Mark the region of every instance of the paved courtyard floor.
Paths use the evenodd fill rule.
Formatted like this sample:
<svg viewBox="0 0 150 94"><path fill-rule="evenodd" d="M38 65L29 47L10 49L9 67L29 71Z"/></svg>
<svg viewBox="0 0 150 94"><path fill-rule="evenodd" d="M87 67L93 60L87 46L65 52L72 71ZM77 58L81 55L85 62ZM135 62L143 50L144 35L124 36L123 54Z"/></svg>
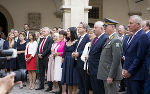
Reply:
<svg viewBox="0 0 150 94"><path fill-rule="evenodd" d="M22 88L24 89L19 89L19 87L17 86L15 86L10 94L53 94L55 93L45 92L45 90L37 90L39 91L35 90L29 90L28 87ZM126 94L124 93L118 93L121 94Z"/></svg>
<svg viewBox="0 0 150 94"><path fill-rule="evenodd" d="M12 90L10 94L53 94L55 93L45 92L45 90L34 90L36 89L32 90L29 90L28 87L30 85L26 84L28 85L22 89L19 89L19 85L15 86ZM36 84L35 88L37 88L39 86ZM125 94L123 91L122 93L118 93L121 94ZM46 87L45 89L47 89L47 85L48 84L45 85Z"/></svg>

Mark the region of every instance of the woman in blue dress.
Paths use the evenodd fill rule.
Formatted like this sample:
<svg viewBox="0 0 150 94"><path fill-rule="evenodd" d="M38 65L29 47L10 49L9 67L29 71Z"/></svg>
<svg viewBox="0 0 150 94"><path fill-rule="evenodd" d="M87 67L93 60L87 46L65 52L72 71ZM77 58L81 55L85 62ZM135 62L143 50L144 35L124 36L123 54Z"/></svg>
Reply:
<svg viewBox="0 0 150 94"><path fill-rule="evenodd" d="M16 70L16 58L7 58L7 63L5 63L5 65L8 72L8 69L11 73L15 68ZM8 36L7 40L9 44L8 43L9 47L10 48L14 48L15 50L17 45L14 39L15 36L14 35L11 31L9 34L8 32Z"/></svg>
<svg viewBox="0 0 150 94"><path fill-rule="evenodd" d="M69 94L73 94L71 93L74 92L74 94L77 94L77 88L78 90L77 86L78 82L77 80L77 76L76 69L74 65L75 65L74 58L72 58L72 52L74 52L76 47L76 44L75 44L77 40L77 28L75 27L70 27L67 31L67 42L65 44L63 58L65 60L61 61L63 62L62 67L63 68L62 71L62 85L63 83L62 88L62 94L66 94L66 84L68 87Z"/></svg>

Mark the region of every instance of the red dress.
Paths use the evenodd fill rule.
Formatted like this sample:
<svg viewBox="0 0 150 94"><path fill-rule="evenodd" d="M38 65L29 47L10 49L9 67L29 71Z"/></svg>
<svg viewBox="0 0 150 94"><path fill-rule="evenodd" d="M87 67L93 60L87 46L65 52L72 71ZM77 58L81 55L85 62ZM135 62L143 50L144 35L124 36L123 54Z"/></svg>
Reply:
<svg viewBox="0 0 150 94"><path fill-rule="evenodd" d="M29 70L37 70L37 58L36 53L34 57L32 57L30 61L26 61L26 69ZM28 52L29 44L27 48L27 53L26 58L28 58L32 55L30 54L28 54Z"/></svg>

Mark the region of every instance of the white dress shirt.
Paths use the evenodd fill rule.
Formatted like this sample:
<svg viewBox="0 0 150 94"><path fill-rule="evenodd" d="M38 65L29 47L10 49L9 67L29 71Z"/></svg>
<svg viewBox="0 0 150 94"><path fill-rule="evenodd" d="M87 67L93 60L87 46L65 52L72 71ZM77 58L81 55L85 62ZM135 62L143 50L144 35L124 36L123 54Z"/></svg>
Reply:
<svg viewBox="0 0 150 94"><path fill-rule="evenodd" d="M26 31L27 36L26 37L28 40L29 32L30 31Z"/></svg>
<svg viewBox="0 0 150 94"><path fill-rule="evenodd" d="M149 30L145 32L147 33L146 34L150 32L150 30Z"/></svg>
<svg viewBox="0 0 150 94"><path fill-rule="evenodd" d="M76 51L77 53L77 50L82 40L87 33L85 33L85 34L81 36L77 46L76 49L75 53Z"/></svg>
<svg viewBox="0 0 150 94"><path fill-rule="evenodd" d="M28 50L28 54L31 54L32 57L34 57L36 53L38 45L39 44L35 41L33 42L29 42L26 46L25 55L27 55L27 47L29 46Z"/></svg>
<svg viewBox="0 0 150 94"><path fill-rule="evenodd" d="M18 37L15 37L15 41L17 42L18 41Z"/></svg>
<svg viewBox="0 0 150 94"><path fill-rule="evenodd" d="M39 46L39 52L40 52L41 46L43 41L45 40L43 39L42 42L40 43L40 46ZM42 52L43 52L43 48L46 41L47 40L48 36L46 38L42 48ZM44 38L44 37L43 37Z"/></svg>
<svg viewBox="0 0 150 94"><path fill-rule="evenodd" d="M87 60L86 62L85 57L89 55L89 50L90 52L89 48L90 42L89 42L86 44L81 57L81 60L84 61L84 70L86 70L86 66ZM87 65L87 70L88 68L88 63Z"/></svg>

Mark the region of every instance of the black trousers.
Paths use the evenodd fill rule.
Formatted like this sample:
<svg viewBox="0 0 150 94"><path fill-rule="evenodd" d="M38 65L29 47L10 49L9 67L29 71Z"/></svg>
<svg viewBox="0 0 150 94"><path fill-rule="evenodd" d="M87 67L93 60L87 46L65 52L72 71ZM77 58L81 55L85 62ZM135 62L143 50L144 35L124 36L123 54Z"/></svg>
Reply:
<svg viewBox="0 0 150 94"><path fill-rule="evenodd" d="M45 75L45 71L47 71L48 67L48 58L43 58L45 59L39 59L39 77L40 83L39 87L45 88L44 87Z"/></svg>
<svg viewBox="0 0 150 94"><path fill-rule="evenodd" d="M83 68L77 68L77 73L78 79L79 93L80 94L85 94L85 89L86 89L84 81L85 81L85 70L84 72Z"/></svg>
<svg viewBox="0 0 150 94"><path fill-rule="evenodd" d="M97 75L90 75L90 80L93 92L93 94L105 94L105 92L103 80L101 80L97 79Z"/></svg>
<svg viewBox="0 0 150 94"><path fill-rule="evenodd" d="M144 85L145 81L143 80L131 80L127 79L127 94L144 94Z"/></svg>
<svg viewBox="0 0 150 94"><path fill-rule="evenodd" d="M120 89L124 89L123 88L125 89L126 85L125 83L125 79L122 79L120 83Z"/></svg>

